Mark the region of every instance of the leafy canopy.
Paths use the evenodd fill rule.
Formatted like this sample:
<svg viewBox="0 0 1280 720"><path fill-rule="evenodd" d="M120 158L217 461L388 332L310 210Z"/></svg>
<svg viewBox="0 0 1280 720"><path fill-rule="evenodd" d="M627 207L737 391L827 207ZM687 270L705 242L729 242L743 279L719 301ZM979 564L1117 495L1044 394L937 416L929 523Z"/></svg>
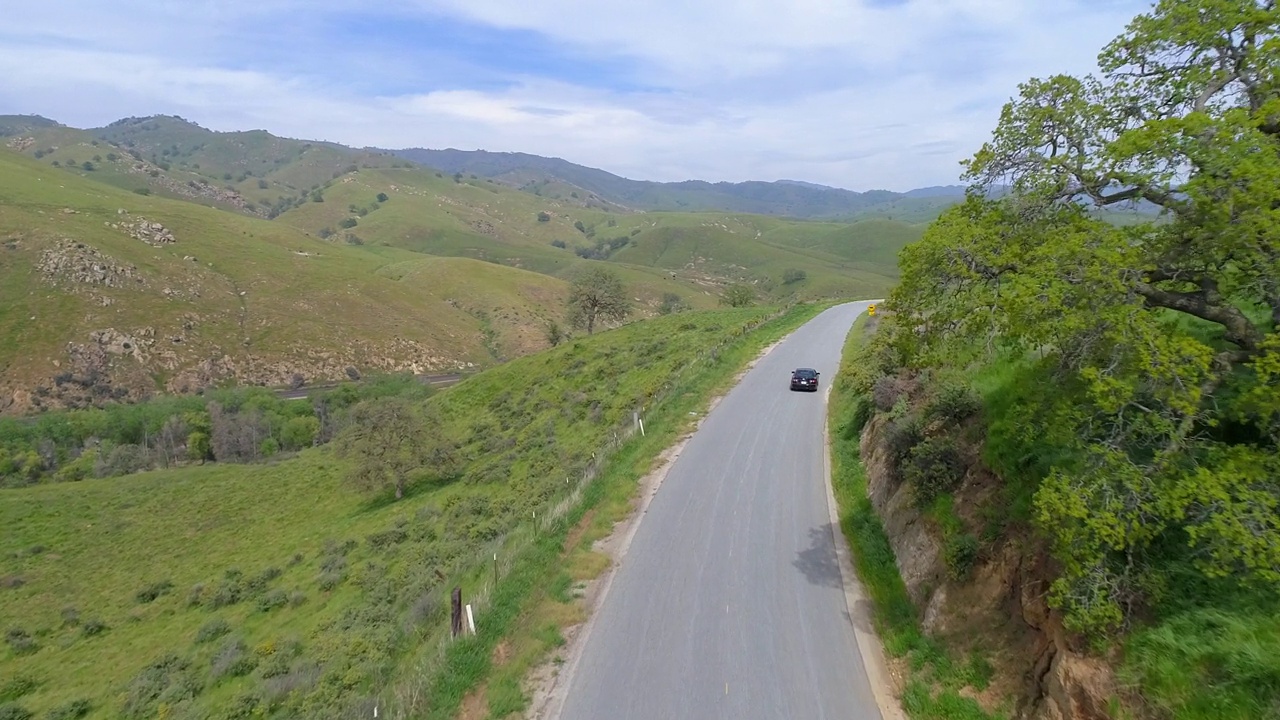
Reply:
<svg viewBox="0 0 1280 720"><path fill-rule="evenodd" d="M589 334L593 333L597 320L621 321L628 315L631 308L621 280L617 274L603 267L590 267L576 275L571 284L569 296L569 322L575 326L585 328Z"/></svg>
<svg viewBox="0 0 1280 720"><path fill-rule="evenodd" d="M996 347L1050 364L1057 380L1052 393L1041 394L1050 418L1070 428L1077 466L1053 468L1037 492L1036 513L1065 569L1052 594L1077 629L1108 629L1124 623L1127 608L1160 592L1153 554L1173 541L1210 577L1231 575L1274 586L1280 584L1280 92L1280 13L1274 0L1161 0L1099 54L1100 76L1031 79L1004 108L992 137L966 164L969 199L949 211L901 255L902 281L887 303L899 316L887 338L897 355L923 367L975 358ZM1093 210L1140 204L1159 214L1127 228L1106 224Z"/></svg>

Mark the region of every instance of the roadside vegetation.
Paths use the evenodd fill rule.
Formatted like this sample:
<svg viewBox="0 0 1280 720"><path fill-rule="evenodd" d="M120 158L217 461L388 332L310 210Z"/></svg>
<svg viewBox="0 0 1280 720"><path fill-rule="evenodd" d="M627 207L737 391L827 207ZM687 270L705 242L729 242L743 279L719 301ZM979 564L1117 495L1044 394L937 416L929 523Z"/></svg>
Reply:
<svg viewBox="0 0 1280 720"><path fill-rule="evenodd" d="M941 499L956 480L948 448L921 408L898 407L895 388L922 384L934 398L975 398L985 420L983 460L1004 482L986 528L975 528L974 541L1016 525L1028 527L1052 557L1056 571L1048 598L1079 650L1112 660L1120 680L1116 708L1123 717L1273 718L1280 699L1280 455L1280 183L1280 81L1275 64L1280 18L1272 3L1234 0L1216 3L1159 2L1099 54L1099 77L1031 79L1006 107L992 137L966 166L974 192L901 253L902 280L884 305L890 310L846 387L840 436L852 434L876 411L891 417L890 438L922 503ZM915 645L902 604L855 491L850 533L872 551L864 559L891 645ZM1157 207L1161 217L1118 226L1088 213L1089 207L1118 207L1136 201ZM981 545L960 535L948 544L948 562L971 558ZM994 200L981 192L1010 181L1014 192ZM845 459L844 483L857 485L851 457ZM932 710L917 717L960 717Z"/></svg>
<svg viewBox="0 0 1280 720"><path fill-rule="evenodd" d="M560 578L582 567L561 564L560 543L586 507L609 497L610 509L626 501L629 486L715 388L723 384L760 345L813 316L818 307L802 305L784 313L766 307L680 313L565 342L553 350L504 364L431 396L413 380L390 378L368 386L341 408L331 403L338 445L346 438L355 452L339 454L324 444L243 464L221 461L76 481L48 476L36 485L0 490L0 615L8 619L0 663L4 712L73 717L350 717L381 708L380 717L449 717L469 686L488 673L488 649L521 621L531 599L569 598ZM392 420L405 408L421 419L431 441L428 467L402 475L361 475L369 466L398 469L394 459L358 453L363 440L339 416L384 411ZM7 425L8 440L42 444L43 433L95 424L94 436L133 439L127 434L201 410L182 401L49 416L33 425ZM312 404L231 391L201 400L212 424L214 404L265 417L308 418L325 427ZM476 607L480 636L447 644L449 592L457 584ZM511 670L493 675L498 707L515 708L526 702ZM535 626L523 664L556 645L555 622ZM649 434L627 442L632 411L644 412ZM65 453L92 433L78 429L54 448ZM500 553L501 582L493 586L492 552ZM616 453L617 465L599 465L605 453ZM612 478L578 488L580 479ZM563 503L576 490L582 502Z"/></svg>

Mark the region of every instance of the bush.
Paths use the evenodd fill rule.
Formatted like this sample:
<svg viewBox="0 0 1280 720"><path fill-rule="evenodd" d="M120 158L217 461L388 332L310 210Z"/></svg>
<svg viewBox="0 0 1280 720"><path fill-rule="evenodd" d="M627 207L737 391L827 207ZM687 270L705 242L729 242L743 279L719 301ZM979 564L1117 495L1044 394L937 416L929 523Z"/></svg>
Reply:
<svg viewBox="0 0 1280 720"><path fill-rule="evenodd" d="M35 640L25 629L14 627L9 630L6 634L6 641L15 654L20 655L28 654L34 652L38 649L38 645Z"/></svg>
<svg viewBox="0 0 1280 720"><path fill-rule="evenodd" d="M82 633L87 637L94 637L99 635L106 631L108 627L105 622L96 618L86 620L82 627Z"/></svg>
<svg viewBox="0 0 1280 720"><path fill-rule="evenodd" d="M129 682L122 715L132 720L145 720L157 716L157 704L173 705L193 698L203 690L203 686L190 670L190 662L173 654L167 654L153 661Z"/></svg>
<svg viewBox="0 0 1280 720"><path fill-rule="evenodd" d="M339 227L343 229L349 229L353 228L357 226L358 222L355 218L346 218L339 222Z"/></svg>
<svg viewBox="0 0 1280 720"><path fill-rule="evenodd" d="M978 413L982 406L982 401L979 395L966 385L958 384L948 384L940 389L926 412L928 416L948 423L958 423Z"/></svg>
<svg viewBox="0 0 1280 720"><path fill-rule="evenodd" d="M567 248L567 244L564 240L558 239L554 239L550 244L554 247L558 248L563 249Z"/></svg>
<svg viewBox="0 0 1280 720"><path fill-rule="evenodd" d="M978 555L979 547L979 541L975 536L969 533L952 535L946 542L944 548L944 559L951 579L959 581L966 579Z"/></svg>
<svg viewBox="0 0 1280 720"><path fill-rule="evenodd" d="M29 720L34 717L33 713L25 708L15 703L6 703L0 706L0 720Z"/></svg>
<svg viewBox="0 0 1280 720"><path fill-rule="evenodd" d="M29 675L16 675L0 684L0 702L8 702L16 700L33 691L39 687L40 683L36 678Z"/></svg>
<svg viewBox="0 0 1280 720"><path fill-rule="evenodd" d="M90 713L93 707L90 701L83 699L79 699L54 708L48 715L49 720L77 720L84 717Z"/></svg>
<svg viewBox="0 0 1280 720"><path fill-rule="evenodd" d="M955 442L948 438L930 438L919 443L911 449L903 470L903 478L912 484L917 506L928 507L939 495L952 491L964 477L967 468Z"/></svg>
<svg viewBox="0 0 1280 720"><path fill-rule="evenodd" d="M906 416L893 421L886 430L886 444L892 462L897 469L906 460L915 446L920 443L923 438L923 426L919 419L914 416Z"/></svg>
<svg viewBox="0 0 1280 720"><path fill-rule="evenodd" d="M289 596L283 589L274 589L260 597L257 603L258 610L264 612L269 612L284 606L289 602Z"/></svg>
<svg viewBox="0 0 1280 720"><path fill-rule="evenodd" d="M137 592L135 596L136 601L141 604L146 604L152 602L161 596L167 594L172 590L173 586L172 582L165 580L151 585Z"/></svg>
<svg viewBox="0 0 1280 720"><path fill-rule="evenodd" d="M256 668L257 660L252 654L248 653L245 644L238 637L226 641L215 655L211 662L211 676L215 682L224 678L235 677L242 677L249 674Z"/></svg>
<svg viewBox="0 0 1280 720"><path fill-rule="evenodd" d="M231 629L229 624L225 619L217 618L208 622L201 627L197 633L195 640L197 644L207 643L219 638L229 633Z"/></svg>
<svg viewBox="0 0 1280 720"><path fill-rule="evenodd" d="M537 215L538 222L547 222L551 219L551 215L544 211L540 211ZM563 245L560 246L563 247Z"/></svg>
<svg viewBox="0 0 1280 720"><path fill-rule="evenodd" d="M803 270L791 268L783 271L783 284L791 284L803 281L807 278L807 273Z"/></svg>
<svg viewBox="0 0 1280 720"><path fill-rule="evenodd" d="M882 376L876 379L872 387L872 398L875 408L882 412L888 412L893 409L901 394L901 388L897 378L890 376Z"/></svg>

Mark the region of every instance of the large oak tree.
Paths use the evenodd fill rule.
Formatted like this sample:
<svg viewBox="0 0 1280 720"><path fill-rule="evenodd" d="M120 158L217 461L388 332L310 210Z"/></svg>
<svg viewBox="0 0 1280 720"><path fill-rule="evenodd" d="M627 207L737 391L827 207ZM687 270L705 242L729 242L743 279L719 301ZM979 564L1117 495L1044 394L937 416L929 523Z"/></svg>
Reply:
<svg viewBox="0 0 1280 720"><path fill-rule="evenodd" d="M901 257L903 280L888 303L900 316L891 342L920 364L952 362L961 350L997 345L1052 364L1057 384L1045 401L1052 423L1069 429L1079 462L1057 466L1037 491L1037 514L1065 568L1053 594L1078 628L1109 628L1124 621L1124 606L1157 586L1144 564L1154 544L1176 543L1209 576L1229 575L1271 585L1280 583L1280 133L1280 17L1275 0L1161 0L1100 53L1098 76L1033 79L1005 106L991 139L965 164L970 197L943 217ZM1127 223L1107 222L1105 212L1123 208L1141 211Z"/></svg>

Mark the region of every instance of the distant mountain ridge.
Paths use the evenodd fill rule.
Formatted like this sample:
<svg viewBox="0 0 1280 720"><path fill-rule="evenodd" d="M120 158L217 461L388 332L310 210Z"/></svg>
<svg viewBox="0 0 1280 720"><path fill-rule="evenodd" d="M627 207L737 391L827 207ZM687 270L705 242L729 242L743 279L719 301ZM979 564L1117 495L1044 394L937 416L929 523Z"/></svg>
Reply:
<svg viewBox="0 0 1280 720"><path fill-rule="evenodd" d="M544 185L558 182L578 188L607 202L636 211L721 211L773 215L809 219L851 219L879 206L911 199L961 199L965 189L958 185L923 188L903 193L881 190L858 192L797 180L722 182L695 180L664 182L631 180L600 169L583 166L561 159L516 152L467 151L454 149L409 148L385 151L405 159L452 173L473 174L534 192Z"/></svg>

